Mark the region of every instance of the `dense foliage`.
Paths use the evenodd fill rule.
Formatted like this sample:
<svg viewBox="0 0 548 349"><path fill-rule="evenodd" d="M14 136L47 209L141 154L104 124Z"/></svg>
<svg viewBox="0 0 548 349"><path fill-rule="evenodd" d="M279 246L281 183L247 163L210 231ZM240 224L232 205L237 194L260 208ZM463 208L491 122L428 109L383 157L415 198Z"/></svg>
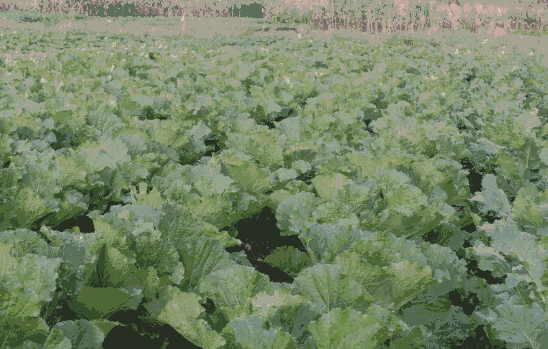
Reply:
<svg viewBox="0 0 548 349"><path fill-rule="evenodd" d="M0 348L107 348L124 344L150 348L173 348L191 344L203 348L543 348L547 344L546 259L548 179L547 70L540 56L494 52L488 57L475 54L480 43L468 43L470 49L448 54L422 42L405 43L397 37L379 46L345 40L288 42L266 39L173 41L79 33L17 36L4 32L1 45L22 45L21 50L43 45L62 49L40 60L0 60L0 290Z"/></svg>

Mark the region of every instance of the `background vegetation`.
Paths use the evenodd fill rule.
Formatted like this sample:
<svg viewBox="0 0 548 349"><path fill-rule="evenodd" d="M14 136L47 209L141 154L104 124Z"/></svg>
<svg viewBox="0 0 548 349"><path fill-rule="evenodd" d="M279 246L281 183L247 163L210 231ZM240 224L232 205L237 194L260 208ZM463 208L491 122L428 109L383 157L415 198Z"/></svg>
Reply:
<svg viewBox="0 0 548 349"><path fill-rule="evenodd" d="M265 20L270 23L287 25L296 31L300 24L309 26L311 30L336 31L343 30L356 30L373 33L380 32L408 32L438 30L463 30L472 33L490 32L499 35L510 34L542 35L546 30L546 5L530 1L519 3L489 0L466 3L452 0L429 1L425 0L370 0L348 1L320 0L293 0L289 1L273 0L240 1L230 0L200 0L196 1L136 0L130 1L108 0L6 0L0 6L0 10L5 11L11 10L99 17L146 17L211 18L244 17ZM308 27L299 27L304 31Z"/></svg>

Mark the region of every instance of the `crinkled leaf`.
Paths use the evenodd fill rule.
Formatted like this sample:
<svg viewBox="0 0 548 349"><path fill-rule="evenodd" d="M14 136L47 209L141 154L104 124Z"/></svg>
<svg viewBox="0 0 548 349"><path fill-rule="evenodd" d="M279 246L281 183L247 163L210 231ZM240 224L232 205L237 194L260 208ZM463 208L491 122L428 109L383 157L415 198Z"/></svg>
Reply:
<svg viewBox="0 0 548 349"><path fill-rule="evenodd" d="M380 334L385 330L386 324L381 323L376 319L370 316L363 314L352 309L345 309L335 308L322 316L320 319L315 321L310 324L308 329L312 334L316 342L316 348L321 349L353 349L374 348L381 344L379 341Z"/></svg>
<svg viewBox="0 0 548 349"><path fill-rule="evenodd" d="M313 304L314 308L321 312L327 312L335 308L348 306L364 293L361 286L352 278L341 273L342 266L327 264L317 264L300 272L298 277L294 281L300 295L307 299Z"/></svg>
<svg viewBox="0 0 548 349"><path fill-rule="evenodd" d="M277 225L280 229L283 236L285 231L288 231L292 233L299 233L306 230L311 227L314 222L312 217L312 213L316 208L320 201L313 193L307 192L301 192L291 196L284 200L278 207L276 213Z"/></svg>
<svg viewBox="0 0 548 349"><path fill-rule="evenodd" d="M481 207L480 211L483 213L487 213L489 210L493 210L503 216L510 214L512 208L508 200L506 195L502 189L498 189L495 176L491 174L487 174L482 181L482 186L483 188L481 193L475 196L469 200L477 201L481 203L480 207Z"/></svg>
<svg viewBox="0 0 548 349"><path fill-rule="evenodd" d="M336 256L334 264L341 265L343 273L352 276L357 282L361 284L364 290L364 295L367 301L374 301L376 298L370 295L368 291L372 291L377 290L382 282L387 276L386 272L381 267L368 263L356 253L352 251L346 251Z"/></svg>
<svg viewBox="0 0 548 349"><path fill-rule="evenodd" d="M185 239L177 241L172 240L182 256L185 269L187 273L184 280L184 285L192 289L204 281L204 277L216 271L226 268L230 268L236 264L218 241L205 238L197 240L187 240Z"/></svg>
<svg viewBox="0 0 548 349"><path fill-rule="evenodd" d="M216 240L226 247L238 245L242 242L232 237L225 231L220 231L213 225L202 220L187 207L168 202L162 205L162 215L157 228L162 232L164 237L173 241L178 245L186 240L190 240L197 238L205 237Z"/></svg>
<svg viewBox="0 0 548 349"><path fill-rule="evenodd" d="M419 267L415 264L403 261L393 265L390 271L394 277L394 278L390 283L391 292L396 304L396 309L398 309L409 301L412 297L425 291L429 285L433 285L432 270L429 266L423 267Z"/></svg>
<svg viewBox="0 0 548 349"><path fill-rule="evenodd" d="M26 188L19 191L18 195L15 199L17 206L13 208L12 215L10 221L15 228L28 228L36 221L43 217L54 210L54 208L48 206L41 197L28 188Z"/></svg>
<svg viewBox="0 0 548 349"><path fill-rule="evenodd" d="M164 201L161 196L161 194L156 188L152 189L150 193L147 193L147 184L144 182L139 182L139 190L137 193L132 187L131 189L133 198L132 204L136 205L140 205L152 207L159 211L161 210L161 206Z"/></svg>
<svg viewBox="0 0 548 349"><path fill-rule="evenodd" d="M91 321L83 319L78 320L63 321L54 325L44 344L44 348L74 348L83 347L97 349L101 349L104 339L110 331L121 323L104 320L93 320Z"/></svg>
<svg viewBox="0 0 548 349"><path fill-rule="evenodd" d="M129 204L123 206L119 205L111 207L110 211L102 216L100 216L121 232L125 234L132 234L134 230L144 224L151 223L153 229L157 227L161 216L161 212L155 208L150 206Z"/></svg>
<svg viewBox="0 0 548 349"><path fill-rule="evenodd" d="M253 297L257 292L264 289L268 284L268 277L258 272L253 268L236 265L212 272L203 278L199 284L199 292L205 293L231 317L240 316L250 313L247 308Z"/></svg>
<svg viewBox="0 0 548 349"><path fill-rule="evenodd" d="M543 348L548 338L548 320L545 312L536 301L530 305L526 305L518 304L519 300L519 296L515 295L510 298L508 293L504 293L499 296L504 302L497 306L494 310L490 309L480 310L474 313L479 317L491 325L497 337L507 343L509 348L515 349L536 348Z"/></svg>
<svg viewBox="0 0 548 349"><path fill-rule="evenodd" d="M401 320L405 322L407 325L420 327L425 326L429 331L431 335L426 338L422 344L421 348L425 348L432 349L445 347L446 343L462 342L470 335L469 331L470 317L463 312L462 308L451 305L450 302L440 301L434 302L430 299L430 303L422 304L414 304L402 310ZM419 336L417 339L422 337L419 333L415 333Z"/></svg>
<svg viewBox="0 0 548 349"><path fill-rule="evenodd" d="M405 212L409 216L415 212L419 208L423 205L427 205L427 199L420 189L414 186L405 184L398 187L394 187L386 191L383 189L384 196L387 201L389 206L401 212Z"/></svg>
<svg viewBox="0 0 548 349"><path fill-rule="evenodd" d="M518 191L512 207L516 216L515 218L518 223L520 219L522 219L535 225L535 226L539 226L544 223L545 219L548 215L548 204L544 202L542 195L540 195L537 187L532 183L527 183Z"/></svg>
<svg viewBox="0 0 548 349"><path fill-rule="evenodd" d="M78 164L82 164L85 171L100 171L107 167L114 169L120 163L130 162L131 158L128 154L127 148L124 142L120 139L115 138L104 140L104 143L99 144L95 142L88 142L80 146L77 152L76 159Z"/></svg>
<svg viewBox="0 0 548 349"><path fill-rule="evenodd" d="M179 121L171 120L164 120L155 130L152 136L152 140L159 143L168 145L174 149L179 150L181 149L189 143L189 138L190 138L188 134Z"/></svg>
<svg viewBox="0 0 548 349"><path fill-rule="evenodd" d="M514 123L523 127L523 133L528 136L537 136L530 130L532 129L541 126L542 124L539 118L535 112L525 111L519 115L514 119Z"/></svg>
<svg viewBox="0 0 548 349"><path fill-rule="evenodd" d="M61 260L57 258L53 259L33 254L27 254L21 258L19 262L14 265L11 262L9 268L1 268L7 270L0 280L0 319L9 325L16 326L19 322L27 318L39 316L42 306L47 302L51 301L55 290L57 289L56 281Z"/></svg>
<svg viewBox="0 0 548 349"><path fill-rule="evenodd" d="M296 170L292 169L279 168L276 172L277 177L280 182L285 182L283 181L291 180L297 178L298 174L297 174Z"/></svg>
<svg viewBox="0 0 548 349"><path fill-rule="evenodd" d="M341 252L349 249L355 241L361 238L361 233L351 225L353 222L345 222L340 224L324 224L311 226L310 230L302 234L302 236L307 238L307 248L317 252L324 259L329 260L336 255ZM353 224L357 225L358 221Z"/></svg>
<svg viewBox="0 0 548 349"><path fill-rule="evenodd" d="M263 328L263 320L256 316L252 315L244 318L239 318L232 321L223 329L223 334L225 334L228 340L232 345L243 348L274 349L295 349L297 348L293 338L287 333L281 331L275 328L271 328L267 330Z"/></svg>
<svg viewBox="0 0 548 349"><path fill-rule="evenodd" d="M223 158L223 168L226 172L242 189L251 193L264 193L272 188L270 175L263 169L259 167L251 161L243 159L238 157L238 153L233 155L228 155Z"/></svg>
<svg viewBox="0 0 548 349"><path fill-rule="evenodd" d="M466 262L458 257L456 253L450 248L436 244L425 243L421 247L422 252L427 259L429 267L432 269L432 277L439 283L450 281L456 285L457 285L459 277L466 274L467 271L466 266Z"/></svg>
<svg viewBox="0 0 548 349"><path fill-rule="evenodd" d="M201 120L195 125L194 125L188 133L191 137L192 142L191 143L192 150L198 152L202 152L206 150L206 147L204 141L207 136L212 132L210 128L205 125Z"/></svg>
<svg viewBox="0 0 548 349"><path fill-rule="evenodd" d="M270 309L276 307L282 306L286 299L290 298L289 292L285 290L280 291L279 289L274 290L272 296L263 291L260 292L252 299L253 313L263 317L267 316Z"/></svg>
<svg viewBox="0 0 548 349"><path fill-rule="evenodd" d="M220 348L227 343L220 334L210 328L206 321L198 318L204 310L200 303L200 296L193 293L182 292L178 289L174 287L168 286L165 291L160 294L159 298L155 299L150 302L145 304L145 308L158 320L169 325L194 344L205 349L211 349Z"/></svg>
<svg viewBox="0 0 548 349"><path fill-rule="evenodd" d="M271 169L283 166L283 159L282 148L279 143L277 132L270 130L265 130L263 126L258 126L252 118L245 120L240 120L236 121L236 129L237 133L229 133L226 147L248 154L263 167Z"/></svg>
<svg viewBox="0 0 548 349"><path fill-rule="evenodd" d="M493 224L485 224L480 228L493 239L491 246L495 251L509 255L515 255L524 264L534 283L538 291L544 291L547 289L541 280L544 273L548 267L545 260L548 256L548 252L543 247L536 243L535 236L519 231L515 222L511 221L497 221Z"/></svg>
<svg viewBox="0 0 548 349"><path fill-rule="evenodd" d="M286 296L283 294L278 300L282 300L276 304L273 301L264 312L268 311L268 321L272 324L283 331L288 333L294 338L300 341L307 336L307 328L311 321L317 318L319 314L317 310L315 310L310 302L304 302L301 296Z"/></svg>
<svg viewBox="0 0 548 349"><path fill-rule="evenodd" d="M204 196L208 196L217 194L221 194L231 186L229 185L235 181L229 177L222 175L220 168L209 165L198 165L191 168L191 177L197 190Z"/></svg>
<svg viewBox="0 0 548 349"><path fill-rule="evenodd" d="M479 152L483 151L490 155L494 155L498 154L499 150L507 148L504 146L500 146L485 138L480 138L475 142L477 143L471 143L470 145L471 149L475 152Z"/></svg>
<svg viewBox="0 0 548 349"><path fill-rule="evenodd" d="M394 337L390 339L390 344L389 349L408 348L410 349L415 348L423 348L424 342L427 335L427 330L423 327L415 326L417 327L411 327Z"/></svg>
<svg viewBox="0 0 548 349"><path fill-rule="evenodd" d="M511 272L511 267L504 257L497 252L494 248L485 246L482 242L476 241L474 246L469 248L468 250L470 254L475 255L478 260L478 267L482 270L488 270L492 272L494 277L502 277L510 272Z"/></svg>
<svg viewBox="0 0 548 349"><path fill-rule="evenodd" d="M152 266L161 276L174 273L180 263L179 260L179 253L169 240L162 239L159 232L148 229L141 233L135 232L136 238L136 244L135 248L136 256L136 265L140 268L145 269Z"/></svg>
<svg viewBox="0 0 548 349"><path fill-rule="evenodd" d="M312 179L312 183L317 191L319 196L323 199L332 199L333 195L338 188L348 183L353 183L353 181L342 174L338 173L332 173L328 175L321 175L317 176Z"/></svg>
<svg viewBox="0 0 548 349"><path fill-rule="evenodd" d="M283 246L278 248L264 259L264 263L266 263L279 269L283 271L292 277L295 278L301 270L307 267L312 265L312 261L308 254L302 252L295 248L291 246Z"/></svg>
<svg viewBox="0 0 548 349"><path fill-rule="evenodd" d="M142 299L141 293L132 293L128 291L111 287L90 287L86 286L76 294L76 296L72 297L68 303L69 308L81 316L87 319L100 319L108 317L116 311L130 309L135 310L138 306Z"/></svg>

